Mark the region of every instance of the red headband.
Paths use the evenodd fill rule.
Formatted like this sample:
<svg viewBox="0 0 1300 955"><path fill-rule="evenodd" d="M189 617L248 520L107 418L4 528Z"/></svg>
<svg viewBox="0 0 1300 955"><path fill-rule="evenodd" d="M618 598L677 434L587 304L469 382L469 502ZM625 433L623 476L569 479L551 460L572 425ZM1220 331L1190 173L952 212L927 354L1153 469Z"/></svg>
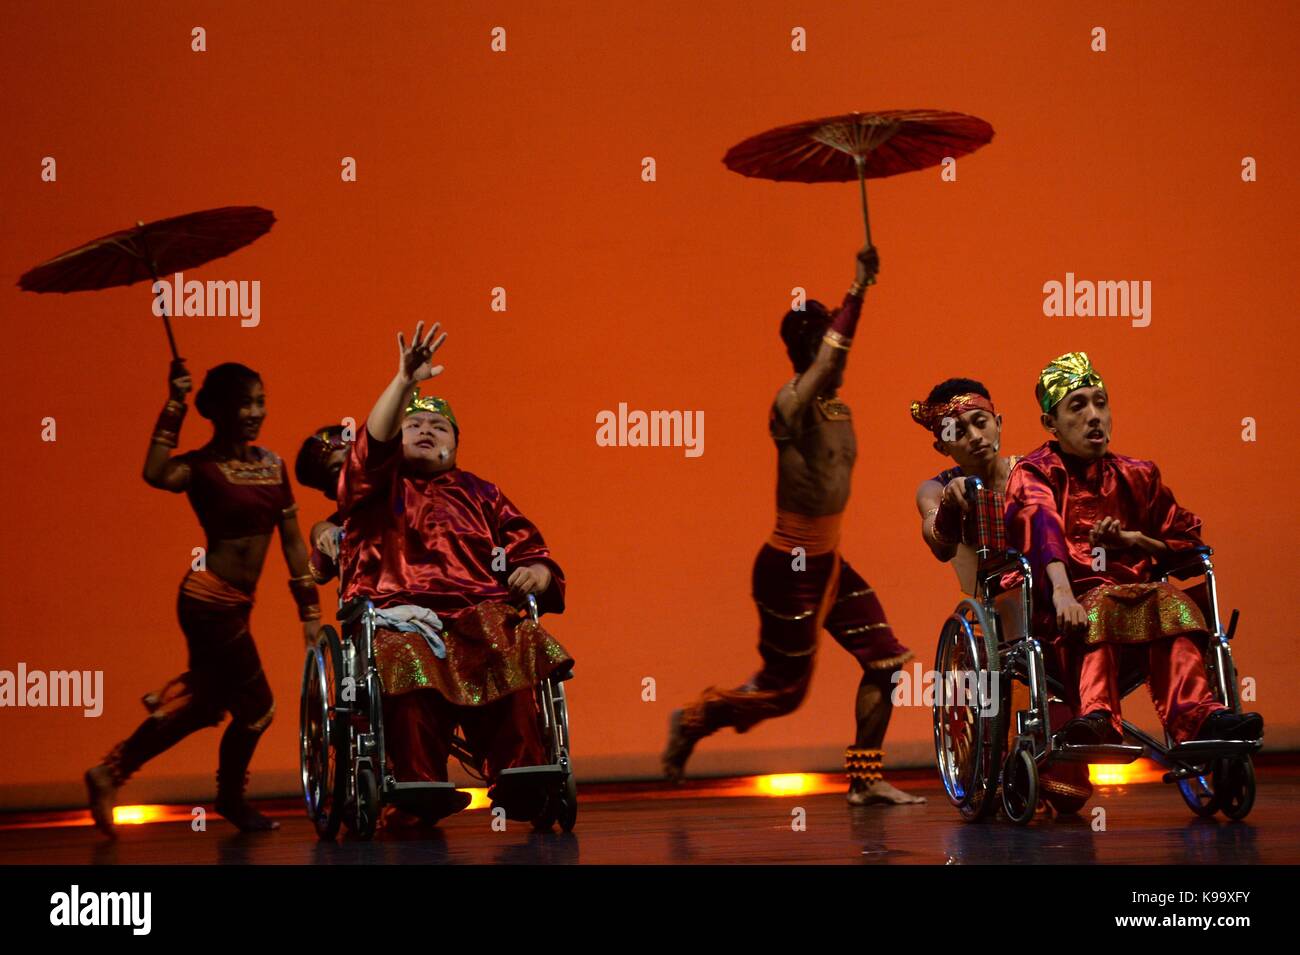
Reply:
<svg viewBox="0 0 1300 955"><path fill-rule="evenodd" d="M911 416L920 426L940 437L945 420L950 418L954 419L971 410L981 409L995 415L993 403L984 396L972 393L956 395L944 402L935 403L915 401L911 404Z"/></svg>

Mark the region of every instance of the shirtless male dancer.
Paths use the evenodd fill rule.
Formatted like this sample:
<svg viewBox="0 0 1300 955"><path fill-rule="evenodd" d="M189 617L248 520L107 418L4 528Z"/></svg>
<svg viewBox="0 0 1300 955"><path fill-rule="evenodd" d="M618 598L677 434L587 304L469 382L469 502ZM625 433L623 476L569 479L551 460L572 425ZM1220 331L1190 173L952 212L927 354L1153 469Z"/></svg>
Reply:
<svg viewBox="0 0 1300 955"><path fill-rule="evenodd" d="M882 780L883 740L892 710L892 675L913 655L896 640L873 590L838 554L841 521L849 494L857 446L849 409L837 396L866 286L875 282L879 256L870 245L857 255L857 278L834 314L814 300L784 316L780 333L797 375L777 393L768 424L778 453L776 529L755 560L752 592L760 618L759 651L764 665L746 684L729 691L710 686L696 701L673 713L662 763L666 777L679 781L696 742L729 725L742 733L763 720L793 712L803 700L810 684L819 631L824 627L860 664L864 672L856 696L856 739L846 752L850 805L921 803L925 799L904 793Z"/></svg>

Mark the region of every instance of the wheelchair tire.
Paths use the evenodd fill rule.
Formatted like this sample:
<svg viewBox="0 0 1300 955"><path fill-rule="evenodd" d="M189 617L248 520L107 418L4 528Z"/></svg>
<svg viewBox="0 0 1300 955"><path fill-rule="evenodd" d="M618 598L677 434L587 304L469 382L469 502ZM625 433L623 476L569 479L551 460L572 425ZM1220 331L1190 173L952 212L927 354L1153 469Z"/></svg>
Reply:
<svg viewBox="0 0 1300 955"><path fill-rule="evenodd" d="M1178 788L1186 804L1196 816L1204 818L1212 817L1220 807L1220 800L1213 773L1207 772L1206 774L1189 777L1178 781Z"/></svg>
<svg viewBox="0 0 1300 955"><path fill-rule="evenodd" d="M368 766L363 766L357 771L356 782L356 802L354 808L354 823L352 827L353 832L359 839L366 840L373 838L377 828L380 809L378 782L373 770Z"/></svg>
<svg viewBox="0 0 1300 955"><path fill-rule="evenodd" d="M949 799L968 823L982 819L995 808L999 772L1006 735L1010 682L1000 671L997 624L979 603L964 599L941 629L934 669L942 681L949 672L976 674L976 692L982 694L985 686L995 687L993 700L977 699L977 707L956 706L942 686L936 686L933 710L936 761Z"/></svg>
<svg viewBox="0 0 1300 955"><path fill-rule="evenodd" d="M1009 820L1019 825L1027 825L1034 817L1037 809L1039 790L1039 781L1037 765L1032 753L1027 747L1017 746L1008 754L1003 770L1002 794L1003 810Z"/></svg>
<svg viewBox="0 0 1300 955"><path fill-rule="evenodd" d="M308 650L304 671L300 704L300 772L307 812L320 840L335 839L343 819L351 761L349 732L347 722L339 717L336 710L342 676L342 648L337 632L329 625L322 627L315 645Z"/></svg>
<svg viewBox="0 0 1300 955"><path fill-rule="evenodd" d="M1218 802L1218 807L1227 818L1234 820L1244 819L1253 807L1256 795L1256 782L1252 760L1249 756L1238 758L1222 758L1217 761L1213 773L1213 783Z"/></svg>
<svg viewBox="0 0 1300 955"><path fill-rule="evenodd" d="M556 809L556 820L563 832L571 833L576 824L578 808L576 778L570 773L566 778L558 798Z"/></svg>

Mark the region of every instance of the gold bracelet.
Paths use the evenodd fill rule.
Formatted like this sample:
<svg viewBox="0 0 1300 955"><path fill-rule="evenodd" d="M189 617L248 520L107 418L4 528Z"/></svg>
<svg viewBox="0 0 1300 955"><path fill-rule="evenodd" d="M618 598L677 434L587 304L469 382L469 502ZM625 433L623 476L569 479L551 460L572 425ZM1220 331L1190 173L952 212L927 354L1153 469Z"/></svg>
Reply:
<svg viewBox="0 0 1300 955"><path fill-rule="evenodd" d="M951 540L941 533L937 525L937 521L931 519L930 524L930 535L935 542L950 545L956 545L962 542L959 540ZM937 514L940 506L936 506L925 512L923 522L928 519Z"/></svg>
<svg viewBox="0 0 1300 955"><path fill-rule="evenodd" d="M848 294L854 297L859 297L863 294L865 286L855 280L848 289Z"/></svg>
<svg viewBox="0 0 1300 955"><path fill-rule="evenodd" d="M853 340L833 330L828 330L824 335L822 339L823 342L833 348L846 351L850 350Z"/></svg>

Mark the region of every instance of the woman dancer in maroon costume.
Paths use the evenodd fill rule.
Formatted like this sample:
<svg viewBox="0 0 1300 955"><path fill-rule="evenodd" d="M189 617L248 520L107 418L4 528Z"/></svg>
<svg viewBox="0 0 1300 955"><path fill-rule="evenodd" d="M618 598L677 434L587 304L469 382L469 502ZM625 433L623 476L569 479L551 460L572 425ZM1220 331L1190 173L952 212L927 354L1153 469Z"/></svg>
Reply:
<svg viewBox="0 0 1300 955"><path fill-rule="evenodd" d="M277 454L253 444L265 419L265 395L259 374L242 365L228 362L209 369L195 402L200 414L213 422L213 438L200 449L173 457L192 381L181 361L171 366L170 396L153 433L143 475L150 486L176 493L186 492L207 537L203 569L191 570L182 581L177 610L189 651L189 670L143 700L152 715L85 776L94 822L111 837L116 790L144 763L202 727L218 725L227 712L232 717L220 743L216 810L244 832L277 829L278 824L252 809L245 800L246 771L259 738L272 719L275 704L248 626L255 590L274 531L280 530L282 550L291 573L290 584L306 639L313 642L319 628L320 610L285 466Z"/></svg>

